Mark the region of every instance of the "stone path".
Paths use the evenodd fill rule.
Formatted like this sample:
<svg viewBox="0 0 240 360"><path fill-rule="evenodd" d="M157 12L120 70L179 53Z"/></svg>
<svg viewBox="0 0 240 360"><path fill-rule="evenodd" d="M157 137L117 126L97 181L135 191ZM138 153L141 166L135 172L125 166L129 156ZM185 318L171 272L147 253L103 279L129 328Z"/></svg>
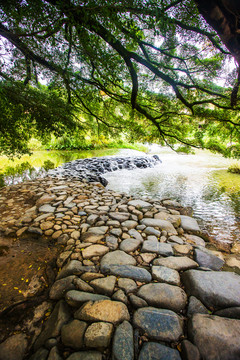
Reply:
<svg viewBox="0 0 240 360"><path fill-rule="evenodd" d="M50 315L33 338L20 331L11 335L0 344L0 360L20 360L24 359L37 360L98 360L102 359L125 360L157 360L240 359L240 276L235 273L221 270L225 263L223 254L218 251L211 251L201 236L201 232L196 220L179 212L175 201L145 200L134 199L126 195L107 190L99 183L92 183L73 181L62 181L46 178L40 181L30 182L26 185L38 194L36 204L23 215L15 230L20 237L24 232L33 232L43 236L51 237L63 250L57 259L58 273L54 282L49 291L49 297L54 306ZM34 344L27 354L29 343Z"/></svg>

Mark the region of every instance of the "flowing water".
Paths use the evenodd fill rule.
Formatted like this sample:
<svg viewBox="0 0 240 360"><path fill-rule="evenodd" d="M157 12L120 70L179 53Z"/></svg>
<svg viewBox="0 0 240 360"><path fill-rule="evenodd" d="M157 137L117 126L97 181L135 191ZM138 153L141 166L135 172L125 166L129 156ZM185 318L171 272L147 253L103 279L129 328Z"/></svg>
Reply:
<svg viewBox="0 0 240 360"><path fill-rule="evenodd" d="M193 209L193 215L199 220L200 226L218 241L240 241L240 175L227 172L227 168L233 161L211 153L206 151L200 151L195 155L185 155L176 153L166 148L152 147L150 153L159 155L162 163L152 168L131 170L133 171L123 170L105 174L104 177L109 181L108 188L116 191L129 193L136 196L144 197L152 197L161 199L168 198L177 200L184 206L191 206ZM130 155L133 151L126 152L122 152Z"/></svg>

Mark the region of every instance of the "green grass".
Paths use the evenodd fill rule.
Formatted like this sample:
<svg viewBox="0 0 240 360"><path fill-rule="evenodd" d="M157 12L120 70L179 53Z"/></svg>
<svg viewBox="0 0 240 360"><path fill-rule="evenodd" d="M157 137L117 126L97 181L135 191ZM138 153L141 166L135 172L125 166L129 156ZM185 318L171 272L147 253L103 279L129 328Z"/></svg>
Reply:
<svg viewBox="0 0 240 360"><path fill-rule="evenodd" d="M240 174L240 163L235 163L231 165L228 167L228 172L236 174Z"/></svg>

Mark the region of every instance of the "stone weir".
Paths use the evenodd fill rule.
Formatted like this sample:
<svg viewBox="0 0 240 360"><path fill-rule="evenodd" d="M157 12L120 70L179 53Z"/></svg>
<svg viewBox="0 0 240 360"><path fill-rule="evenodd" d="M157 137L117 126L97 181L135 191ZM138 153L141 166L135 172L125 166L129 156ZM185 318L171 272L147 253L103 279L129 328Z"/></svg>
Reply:
<svg viewBox="0 0 240 360"><path fill-rule="evenodd" d="M139 199L107 190L99 183L89 183L85 181L45 178L3 189L1 193L0 202L6 211L6 203L12 212L17 201L13 201L14 191L29 198L32 192L36 204L30 208L25 207L20 219L7 221L7 213L4 213L2 228L11 227L19 239L26 232L41 234L40 240L48 237L61 249L56 261L56 277L49 286L48 300L35 307L35 317L30 321L25 321L20 327L19 319L15 317L15 327L0 343L0 360L111 360L215 360L240 359L240 276L233 272L222 271L227 261L226 254L210 250L209 245L204 240L196 220L175 209L176 201L152 199ZM38 264L33 263L28 267L35 268L38 272ZM42 276L39 281L45 283Z"/></svg>
<svg viewBox="0 0 240 360"><path fill-rule="evenodd" d="M78 159L64 164L55 169L48 172L48 176L59 178L76 178L79 180L85 179L90 182L99 182L105 186L108 184L107 180L101 175L105 173L123 169L131 170L139 168L141 169L145 168L152 167L162 162L156 154L152 156L147 156L125 157L116 157L114 156L82 159Z"/></svg>

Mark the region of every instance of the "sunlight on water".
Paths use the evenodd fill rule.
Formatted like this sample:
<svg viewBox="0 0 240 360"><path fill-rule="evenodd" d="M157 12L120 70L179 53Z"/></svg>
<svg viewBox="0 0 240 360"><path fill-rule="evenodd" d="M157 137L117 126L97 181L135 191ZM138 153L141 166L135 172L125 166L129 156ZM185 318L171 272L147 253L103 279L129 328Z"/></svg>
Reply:
<svg viewBox="0 0 240 360"><path fill-rule="evenodd" d="M194 216L199 219L200 226L207 231L218 240L223 240L240 241L240 176L236 174L227 173L227 167L233 162L223 157L203 151L196 154L198 155L181 155L166 149L155 149L150 153L157 153L163 163L155 167L142 170L137 169L133 171L124 170L106 174L105 178L109 181L108 188L138 196L152 197L162 199L167 198L176 199L184 206L191 206L194 212Z"/></svg>

